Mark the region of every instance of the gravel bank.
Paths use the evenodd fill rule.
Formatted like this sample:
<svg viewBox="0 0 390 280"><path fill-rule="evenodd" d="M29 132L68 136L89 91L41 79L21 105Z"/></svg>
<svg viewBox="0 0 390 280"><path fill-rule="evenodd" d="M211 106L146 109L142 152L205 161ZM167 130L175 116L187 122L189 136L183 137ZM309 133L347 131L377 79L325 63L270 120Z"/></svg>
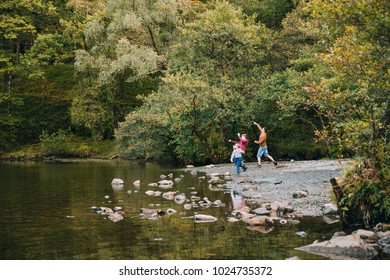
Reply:
<svg viewBox="0 0 390 280"><path fill-rule="evenodd" d="M270 162L263 162L262 167L258 167L256 162L246 164L248 168L247 172L243 172L237 177L234 164L220 164L216 165L190 168L200 172L204 172L207 174L229 172L232 176L232 180L226 183L227 187L237 191L242 192L249 188L251 192L252 201L257 204L268 203L277 201L294 209L303 216L322 216L321 208L324 204L332 202L332 191L329 179L333 177L339 177L348 165L348 160L318 160L314 161L302 161L278 162L277 168ZM307 197L294 198L293 194L303 190L308 192Z"/></svg>

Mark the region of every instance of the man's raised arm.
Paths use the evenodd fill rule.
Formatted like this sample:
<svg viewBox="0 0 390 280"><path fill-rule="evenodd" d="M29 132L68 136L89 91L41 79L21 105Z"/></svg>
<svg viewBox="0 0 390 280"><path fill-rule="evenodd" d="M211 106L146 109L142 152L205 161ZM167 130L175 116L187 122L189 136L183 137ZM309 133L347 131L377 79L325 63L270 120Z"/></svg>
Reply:
<svg viewBox="0 0 390 280"><path fill-rule="evenodd" d="M253 124L257 126L260 131L261 131L262 127L256 122L253 122Z"/></svg>

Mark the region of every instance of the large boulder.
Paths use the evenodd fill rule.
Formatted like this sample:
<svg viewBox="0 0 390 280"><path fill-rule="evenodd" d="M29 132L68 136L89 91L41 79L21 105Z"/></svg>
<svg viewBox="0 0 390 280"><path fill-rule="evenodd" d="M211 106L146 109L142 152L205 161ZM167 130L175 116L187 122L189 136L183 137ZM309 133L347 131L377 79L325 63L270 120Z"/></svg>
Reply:
<svg viewBox="0 0 390 280"><path fill-rule="evenodd" d="M331 203L326 203L328 204L324 204L321 209L323 213L323 215L337 215L338 213L337 209L338 210L337 206Z"/></svg>
<svg viewBox="0 0 390 280"><path fill-rule="evenodd" d="M261 208L257 208L252 211L257 215L267 215L271 214L271 211L270 211L263 207L259 207Z"/></svg>
<svg viewBox="0 0 390 280"><path fill-rule="evenodd" d="M271 225L273 224L273 220L270 218L266 216L261 216L257 215L243 220L244 221L246 225L254 226L265 225Z"/></svg>
<svg viewBox="0 0 390 280"><path fill-rule="evenodd" d="M362 235L356 234L353 234L345 236L336 236L331 239L327 241L319 242L315 242L312 244L296 248L298 250L324 256L330 259L341 260L349 260L358 259L362 260L367 259L371 259L378 255L378 251L376 249L376 245L371 243L367 243L362 237Z"/></svg>

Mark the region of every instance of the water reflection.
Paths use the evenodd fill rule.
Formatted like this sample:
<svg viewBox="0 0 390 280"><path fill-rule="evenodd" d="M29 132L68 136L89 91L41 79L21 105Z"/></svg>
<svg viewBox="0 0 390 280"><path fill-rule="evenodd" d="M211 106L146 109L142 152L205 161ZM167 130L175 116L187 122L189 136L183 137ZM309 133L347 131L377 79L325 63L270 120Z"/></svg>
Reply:
<svg viewBox="0 0 390 280"><path fill-rule="evenodd" d="M203 174L193 174L175 169L171 166L165 166L149 163L144 164L132 163L90 163L54 164L27 162L29 163L0 163L0 200L3 210L0 214L0 259L181 259L283 259L296 256L302 259L322 259L322 257L294 250L294 248L319 240L328 239L337 229L337 224L328 225L319 218L302 218L300 224L276 224L272 226L248 226L241 221L229 222L232 211L246 205L246 199L243 195L209 188ZM142 208L164 211L165 215L150 217L141 212ZM122 178L125 184L111 185L113 178ZM162 180L172 180L173 185L157 184ZM303 238L296 235L297 231L306 231L307 237ZM147 191L160 192L159 195L147 195ZM93 209L107 209L105 214L99 213ZM208 220L213 222L195 222ZM168 176L161 180L161 175ZM134 184L138 179L140 184Z"/></svg>
<svg viewBox="0 0 390 280"><path fill-rule="evenodd" d="M263 234L266 234L272 231L275 228L272 226L246 226L246 229L259 232Z"/></svg>
<svg viewBox="0 0 390 280"><path fill-rule="evenodd" d="M239 210L245 207L246 205L246 198L243 194L236 192L232 190L231 192L231 196L233 208L233 210Z"/></svg>

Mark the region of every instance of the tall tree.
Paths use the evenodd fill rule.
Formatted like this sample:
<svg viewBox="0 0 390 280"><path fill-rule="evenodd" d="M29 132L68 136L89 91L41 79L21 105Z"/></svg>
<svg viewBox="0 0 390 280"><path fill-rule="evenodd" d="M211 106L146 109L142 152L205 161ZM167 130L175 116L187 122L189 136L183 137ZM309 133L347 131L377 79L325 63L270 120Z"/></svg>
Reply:
<svg viewBox="0 0 390 280"><path fill-rule="evenodd" d="M12 88L11 89L14 68L20 63L20 55L26 51L33 43L37 34L43 30L52 29L53 31L56 21L52 19L56 14L56 10L50 1L34 0L17 1L15 0L5 0L0 3L0 45L2 60L6 60L7 62L1 65L3 69L2 73L3 73L4 88L7 88L10 103L11 102Z"/></svg>
<svg viewBox="0 0 390 280"><path fill-rule="evenodd" d="M57 22L53 17L56 15L56 10L50 1L36 0L26 0L22 1L12 0L6 0L1 2L0 7L0 24L1 48L8 48L11 52L15 54L13 58L16 63L18 62L20 53L31 44L35 38L36 34L48 29L52 29L56 26Z"/></svg>
<svg viewBox="0 0 390 280"><path fill-rule="evenodd" d="M129 111L122 108L127 105L124 101L132 93L126 91L126 84L135 81L154 75L164 69L164 55L174 36L176 26L180 25L182 14L191 6L189 1L170 0L166 1L158 0L148 1L134 0L130 1L120 0L109 0L104 13L96 15L94 19L88 23L85 32L87 50L78 50L76 56L76 70L84 77L85 91L74 99L72 110L72 115L74 122L86 126L98 137L110 137L119 120L123 120L124 114Z"/></svg>
<svg viewBox="0 0 390 280"><path fill-rule="evenodd" d="M331 71L325 63L317 59L317 53L327 48L322 39L322 33L326 32L319 20L309 19L299 3L297 8L285 16L280 31L276 31L269 56L269 60L272 67L272 73L266 81L262 90L263 94L258 97L262 100L257 106L259 111L266 112L262 117L266 123L274 129L272 133L274 141L271 145L277 149L279 155L284 158L309 159L321 158L325 155L333 156L334 148L328 137L322 137L329 120L321 114L321 108L308 101L308 92L304 89L314 82L319 82L324 78L332 77Z"/></svg>
<svg viewBox="0 0 390 280"><path fill-rule="evenodd" d="M25 53L32 45L38 33L49 30L52 31L56 29L58 21L56 19L56 10L50 1L36 0L25 0L21 1L13 0L4 0L0 2L0 73L2 76L2 85L3 90L0 94L0 120L1 132L0 149L9 147L11 143L16 143L18 128L22 122L19 114L16 110L24 101L14 93L14 77L22 70L18 68L20 61L21 54Z"/></svg>
<svg viewBox="0 0 390 280"><path fill-rule="evenodd" d="M22 63L29 72L29 78L38 81L40 88L41 96L44 96L47 90L48 82L45 74L45 70L48 66L63 63L69 63L73 57L71 46L71 42L68 37L65 37L59 34L39 34L35 40L33 45L26 54L22 56Z"/></svg>
<svg viewBox="0 0 390 280"><path fill-rule="evenodd" d="M322 108L322 112L330 121L329 133L336 139L341 148L347 148L352 150L365 161L364 165L367 169L357 174L358 182L353 183L355 187L343 199L345 209L350 208L352 215L360 216L367 226L371 223L390 216L389 186L390 178L388 163L390 159L390 82L390 74L389 70L390 62L390 39L388 35L390 31L390 24L388 13L390 6L389 1L381 0L377 1L371 0L355 1L351 0L341 1L315 1L308 2L308 8L314 17L324 22L329 28L329 32L324 33L324 40L330 40L331 48L321 56L332 69L334 76L329 79L325 79L309 88L311 102Z"/></svg>
<svg viewBox="0 0 390 280"><path fill-rule="evenodd" d="M251 15L256 15L256 21L260 22L264 24L269 28L274 29L280 29L282 26L282 22L285 16L294 9L297 1L291 0L231 0L229 1L241 7L246 14Z"/></svg>
<svg viewBox="0 0 390 280"><path fill-rule="evenodd" d="M345 1L334 3L318 1L312 1L309 6L312 10L315 17L319 18L324 22L328 23L330 36L324 39L332 40L332 47L322 56L334 72L334 78L326 79L312 89L311 99L326 108L326 114L331 119L332 130L336 135L342 145L352 148L361 156L375 159L379 165L381 160L377 156L378 148L389 141L387 130L390 124L388 117L390 108L389 71L390 40L388 36L390 25L386 12L390 6L389 1Z"/></svg>
<svg viewBox="0 0 390 280"><path fill-rule="evenodd" d="M224 161L230 152L226 145L231 130L237 126L241 128L250 126L248 120L253 112L247 111L248 106L253 100L261 82L267 74L266 52L269 45L269 39L272 33L262 24L256 24L253 17L247 17L240 9L226 1L218 1L208 4L205 9L201 9L194 20L186 24L180 31L176 44L168 54L167 72L159 89L156 93L146 98L145 105L133 113L128 115L126 121L122 123L116 135L119 142L122 156L137 155L137 148L143 139L143 133L145 129L141 129L142 125L137 125L130 136L129 131L135 123L144 125L147 131L157 120L161 125L161 135L166 135L165 142L157 149L158 153L169 151L176 157L185 162L191 162ZM153 150L148 150L147 155L153 155ZM152 139L151 141L161 142L161 139Z"/></svg>
<svg viewBox="0 0 390 280"><path fill-rule="evenodd" d="M94 14L101 12L105 9L107 0L68 0L64 8L67 13L70 13L70 16L63 17L60 19L60 23L63 29L63 35L67 36L72 40L74 49L85 49L85 38L84 36L85 24L90 21Z"/></svg>

